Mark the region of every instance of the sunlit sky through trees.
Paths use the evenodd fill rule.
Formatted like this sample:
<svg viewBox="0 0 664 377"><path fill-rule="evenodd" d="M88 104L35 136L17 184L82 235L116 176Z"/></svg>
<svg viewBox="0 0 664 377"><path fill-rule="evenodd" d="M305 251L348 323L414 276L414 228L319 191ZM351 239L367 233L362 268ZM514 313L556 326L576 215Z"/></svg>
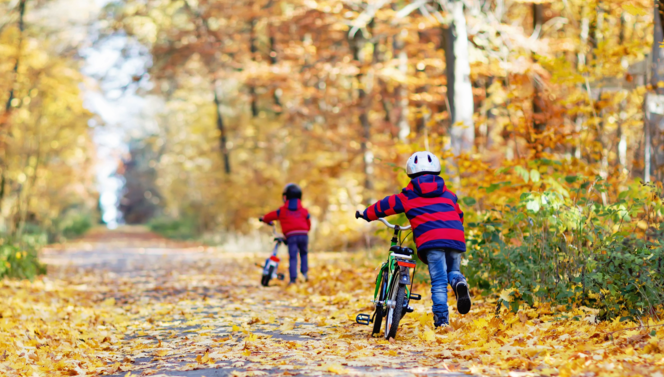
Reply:
<svg viewBox="0 0 664 377"><path fill-rule="evenodd" d="M133 76L143 74L150 61L148 54L139 52L141 46L134 46L133 52L129 40L120 34L106 40L100 40L99 25L101 21L97 19L100 9L107 4L108 0L95 0L96 7L90 12L91 17L87 35L90 45L80 51L85 60L82 72L96 80L98 86L88 89L84 94L86 106L100 117L101 123L94 119L90 121L95 128L94 135L99 161L97 167L96 176L99 184L100 202L103 221L112 229L122 222L122 214L117 210L123 186L123 178L116 174L120 160L128 154L127 137L141 135L141 115L145 110L145 101L142 96L135 94L139 86L131 85ZM149 81L145 80L141 82L144 89L149 89ZM129 48L129 53L122 53L125 48ZM104 124L112 127L96 127Z"/></svg>

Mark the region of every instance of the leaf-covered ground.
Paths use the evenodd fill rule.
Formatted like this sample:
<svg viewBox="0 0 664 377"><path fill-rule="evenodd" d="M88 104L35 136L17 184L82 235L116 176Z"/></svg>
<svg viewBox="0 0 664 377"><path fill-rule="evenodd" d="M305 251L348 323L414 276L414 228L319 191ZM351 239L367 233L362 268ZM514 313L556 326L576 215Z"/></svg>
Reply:
<svg viewBox="0 0 664 377"><path fill-rule="evenodd" d="M475 296L471 313L461 317L452 308L452 327L433 331L430 296L426 285L415 288L425 299L414 303L415 312L405 316L396 341L368 337L370 327L353 324L357 312L371 313L370 300L377 259L365 253L321 253L311 255L312 280L286 289L282 281L267 289L259 286L260 270L254 264L266 256L262 254L228 254L192 245L171 243L145 234L108 233L43 253L43 260L50 264L48 275L32 282L4 280L0 286L0 375L18 376L97 375L135 376L144 375L216 376L303 375L464 375L559 376L636 375L664 377L664 322L638 323L603 322L596 325L593 310L560 313L545 307L512 315L504 310L496 316L495 303Z"/></svg>

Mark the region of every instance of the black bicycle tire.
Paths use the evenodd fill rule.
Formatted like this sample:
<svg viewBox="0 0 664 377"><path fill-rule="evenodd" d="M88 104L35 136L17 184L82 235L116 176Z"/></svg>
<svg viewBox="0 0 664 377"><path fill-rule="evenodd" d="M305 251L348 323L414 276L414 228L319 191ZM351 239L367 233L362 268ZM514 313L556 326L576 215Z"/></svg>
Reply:
<svg viewBox="0 0 664 377"><path fill-rule="evenodd" d="M395 282L395 284L398 284L397 289L398 289L397 294L393 315L392 324L388 329L388 323L386 319L386 339L395 338L398 330L399 323L402 317L403 306L405 299L405 293L406 289L405 285ZM395 274L395 280L400 275Z"/></svg>
<svg viewBox="0 0 664 377"><path fill-rule="evenodd" d="M384 317L384 303L380 308L376 305L376 313L374 319L374 324L372 332L372 335L379 334L381 330L383 317ZM385 302L387 280L385 271L381 278L381 286L379 295L377 299L381 301Z"/></svg>
<svg viewBox="0 0 664 377"><path fill-rule="evenodd" d="M266 287L268 286L274 272L274 266L270 266L268 269L268 274L262 276L261 284Z"/></svg>

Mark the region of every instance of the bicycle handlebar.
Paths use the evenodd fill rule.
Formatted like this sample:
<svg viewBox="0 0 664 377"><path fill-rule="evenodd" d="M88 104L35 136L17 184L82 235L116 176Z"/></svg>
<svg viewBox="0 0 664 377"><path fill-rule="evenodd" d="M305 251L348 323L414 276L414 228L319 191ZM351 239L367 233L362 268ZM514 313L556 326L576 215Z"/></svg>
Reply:
<svg viewBox="0 0 664 377"><path fill-rule="evenodd" d="M383 218L379 218L378 220L385 224L388 227L392 229L394 229L398 226L390 223L386 220ZM406 230L411 229L411 225L407 225L409 226L399 226L399 229L402 230ZM357 219L361 218L364 218L360 212L358 211L356 211L355 218Z"/></svg>
<svg viewBox="0 0 664 377"><path fill-rule="evenodd" d="M388 227L392 229L394 229L398 226L390 223L386 220L383 218L379 218L378 220L385 224ZM402 230L407 230L411 228L411 225L407 225L409 226L399 226L399 229Z"/></svg>

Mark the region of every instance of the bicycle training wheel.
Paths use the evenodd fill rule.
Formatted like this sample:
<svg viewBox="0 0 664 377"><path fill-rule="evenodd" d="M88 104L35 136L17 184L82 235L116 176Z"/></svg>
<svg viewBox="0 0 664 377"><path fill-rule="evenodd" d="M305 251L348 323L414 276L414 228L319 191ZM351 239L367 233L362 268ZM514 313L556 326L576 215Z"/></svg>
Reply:
<svg viewBox="0 0 664 377"><path fill-rule="evenodd" d="M381 285L380 292L378 297L378 301L383 301L383 305L376 305L376 311L374 319L374 324L372 332L372 335L379 334L380 332L385 311L385 305L384 303L386 299L387 281L387 273L383 272L381 279Z"/></svg>
<svg viewBox="0 0 664 377"><path fill-rule="evenodd" d="M394 302L394 307L388 308L386 321L385 334L385 339L395 338L396 336L399 323L402 317L403 306L405 299L406 286L402 284L397 283L396 279L390 296L390 300ZM398 275L393 278L398 279Z"/></svg>
<svg viewBox="0 0 664 377"><path fill-rule="evenodd" d="M262 275L261 284L266 287L269 285L269 282L274 272L274 266L270 266L268 270L268 274L266 275Z"/></svg>

